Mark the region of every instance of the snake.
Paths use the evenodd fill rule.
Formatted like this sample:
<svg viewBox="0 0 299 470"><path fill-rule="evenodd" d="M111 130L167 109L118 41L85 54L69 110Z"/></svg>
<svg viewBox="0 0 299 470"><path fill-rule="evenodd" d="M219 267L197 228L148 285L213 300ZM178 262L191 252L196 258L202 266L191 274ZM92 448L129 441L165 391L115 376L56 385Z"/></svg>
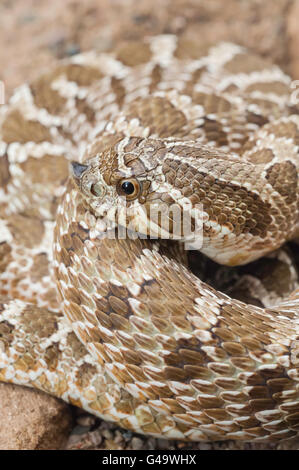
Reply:
<svg viewBox="0 0 299 470"><path fill-rule="evenodd" d="M299 296L297 271L284 247L298 241L298 190L299 108L292 98L292 80L278 66L238 45L226 42L206 45L168 34L119 43L113 51L99 53L92 51L66 58L31 82L18 87L7 104L0 106L0 381L37 388L128 430L151 436L189 441L241 440L259 442L277 442L299 436ZM223 291L191 270L190 259L198 248L188 249L189 235L176 238L174 214L167 209L175 205L179 215L188 215L192 228L200 218L200 255L210 266L210 278L250 268L246 283L252 295L261 295L256 302ZM268 263L275 280L264 284L256 279L257 263ZM153 210L162 211L167 211L153 222Z"/></svg>

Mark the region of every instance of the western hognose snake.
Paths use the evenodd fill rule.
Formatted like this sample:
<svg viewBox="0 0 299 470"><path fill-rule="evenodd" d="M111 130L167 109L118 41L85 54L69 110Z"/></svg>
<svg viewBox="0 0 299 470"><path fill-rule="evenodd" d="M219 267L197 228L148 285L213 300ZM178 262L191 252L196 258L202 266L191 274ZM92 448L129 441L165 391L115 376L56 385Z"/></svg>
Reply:
<svg viewBox="0 0 299 470"><path fill-rule="evenodd" d="M298 435L299 424L299 290L279 296L279 304L255 305L236 300L203 282L191 272L186 263L186 253L179 242L144 239L111 239L106 236L101 212L107 202L115 206L126 197L129 218L134 227L140 223L146 233L150 204L189 204L190 215L197 204L202 204L204 215L202 252L216 262L232 266L245 264L280 248L284 242L296 237L298 230L298 174L299 114L290 97L290 79L277 67L233 44L221 43L206 50L166 34L137 43L122 44L114 53L97 55L93 52L75 56L32 83L16 90L8 105L0 109L0 380L35 387L136 432L168 438L195 440L240 439L254 441L275 441ZM276 285L277 292L286 280L281 274ZM68 179L69 161L82 162L71 165L73 175Z"/></svg>

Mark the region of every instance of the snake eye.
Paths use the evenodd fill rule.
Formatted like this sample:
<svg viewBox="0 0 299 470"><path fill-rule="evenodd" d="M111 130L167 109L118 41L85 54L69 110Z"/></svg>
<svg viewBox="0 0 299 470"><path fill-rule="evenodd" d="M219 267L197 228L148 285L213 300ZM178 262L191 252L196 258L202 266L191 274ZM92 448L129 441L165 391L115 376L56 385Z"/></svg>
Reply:
<svg viewBox="0 0 299 470"><path fill-rule="evenodd" d="M119 181L116 188L119 195L124 196L125 196L127 200L133 200L137 198L140 193L140 183L134 178L130 178L132 179L128 179Z"/></svg>

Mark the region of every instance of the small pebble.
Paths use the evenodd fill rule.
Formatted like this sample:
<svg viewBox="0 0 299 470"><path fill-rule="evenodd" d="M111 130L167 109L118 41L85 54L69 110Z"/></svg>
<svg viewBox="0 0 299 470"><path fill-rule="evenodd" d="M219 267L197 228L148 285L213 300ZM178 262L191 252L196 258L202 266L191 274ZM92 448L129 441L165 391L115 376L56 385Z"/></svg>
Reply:
<svg viewBox="0 0 299 470"><path fill-rule="evenodd" d="M116 431L114 441L115 443L119 443L124 441L123 435L120 433L122 432Z"/></svg>
<svg viewBox="0 0 299 470"><path fill-rule="evenodd" d="M132 439L133 433L131 431L127 430L122 430L122 434L124 439L127 441Z"/></svg>
<svg viewBox="0 0 299 470"><path fill-rule="evenodd" d="M112 432L107 429L103 431L102 434L105 439L107 439L111 440L113 437L113 436Z"/></svg>
<svg viewBox="0 0 299 470"><path fill-rule="evenodd" d="M211 450L211 444L204 442L202 442L200 448L202 450Z"/></svg>
<svg viewBox="0 0 299 470"><path fill-rule="evenodd" d="M87 427L91 427L95 425L96 419L94 416L90 415L85 415L78 417L77 422L78 425Z"/></svg>
<svg viewBox="0 0 299 470"><path fill-rule="evenodd" d="M102 437L99 431L97 430L94 431L89 433L90 440L93 445L94 446L98 447L101 443L102 441Z"/></svg>
<svg viewBox="0 0 299 470"><path fill-rule="evenodd" d="M150 450L154 450L156 447L156 440L153 438L149 438L151 439L148 439L147 445L147 449Z"/></svg>
<svg viewBox="0 0 299 470"><path fill-rule="evenodd" d="M74 435L80 435L85 434L89 431L90 427L78 425L73 428L72 433Z"/></svg>
<svg viewBox="0 0 299 470"><path fill-rule="evenodd" d="M134 437L131 441L132 448L135 450L139 450L143 448L143 442L140 438Z"/></svg>
<svg viewBox="0 0 299 470"><path fill-rule="evenodd" d="M169 449L169 441L168 441L164 439L157 439L158 448L162 450L167 449Z"/></svg>
<svg viewBox="0 0 299 470"><path fill-rule="evenodd" d="M71 434L68 440L66 447L68 449L76 447L77 445L78 444L82 442L82 436L78 434Z"/></svg>

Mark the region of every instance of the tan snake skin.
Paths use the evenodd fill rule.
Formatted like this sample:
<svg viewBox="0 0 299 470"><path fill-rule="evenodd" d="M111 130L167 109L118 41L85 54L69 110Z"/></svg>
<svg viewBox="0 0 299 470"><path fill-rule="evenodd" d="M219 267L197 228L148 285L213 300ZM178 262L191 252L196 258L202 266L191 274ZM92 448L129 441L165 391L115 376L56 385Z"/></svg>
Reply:
<svg viewBox="0 0 299 470"><path fill-rule="evenodd" d="M103 237L106 229L101 212L106 202L116 205L121 199L119 188L124 179L132 182L137 193L126 202L133 225L140 221L142 207L144 233L151 203L189 203L190 215L196 203L202 204L205 216L202 252L218 263L230 265L246 264L278 248L298 233L298 171L299 113L291 100L290 79L277 67L233 44L219 44L207 50L169 35L156 37L137 43L121 44L114 53L97 55L93 52L75 56L31 84L20 87L0 113L0 380L39 388L132 431L171 439L276 441L297 436L299 428L299 291L282 293L287 274L280 270L276 287L280 304L257 307L234 299L202 282L186 265L186 253L179 242L141 239L111 239ZM85 166L73 165L74 175L67 181L70 161L82 161Z"/></svg>

